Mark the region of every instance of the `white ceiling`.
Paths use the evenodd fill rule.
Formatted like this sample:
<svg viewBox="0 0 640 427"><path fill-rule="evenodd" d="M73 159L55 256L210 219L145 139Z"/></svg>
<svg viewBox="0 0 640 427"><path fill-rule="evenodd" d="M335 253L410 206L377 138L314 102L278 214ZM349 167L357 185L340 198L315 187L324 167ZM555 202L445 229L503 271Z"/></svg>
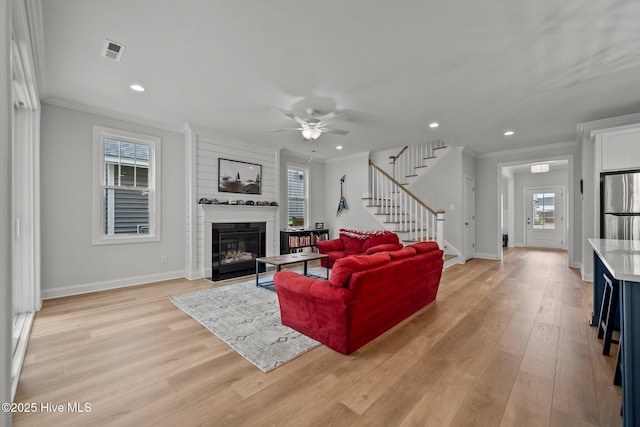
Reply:
<svg viewBox="0 0 640 427"><path fill-rule="evenodd" d="M487 0L474 2L457 0L417 1L327 0L323 1L293 0L46 0L42 1L44 46L42 97L47 102L114 111L181 130L185 123L208 128L227 137L258 144L270 144L310 156L326 158L417 143L436 138L483 153L575 140L577 123L640 112L640 1L539 0L535 1ZM334 127L351 131L347 136L323 135L314 142L302 142L298 132L270 133L266 130L297 125L282 113L289 111L302 115L307 107L346 113L348 119L336 122ZM127 46L122 61L116 62L100 56L105 38ZM127 87L136 81L148 89L142 94L134 93ZM442 124L435 132L426 126L434 119ZM517 133L509 138L502 135L507 128ZM346 149L334 150L339 143Z"/></svg>

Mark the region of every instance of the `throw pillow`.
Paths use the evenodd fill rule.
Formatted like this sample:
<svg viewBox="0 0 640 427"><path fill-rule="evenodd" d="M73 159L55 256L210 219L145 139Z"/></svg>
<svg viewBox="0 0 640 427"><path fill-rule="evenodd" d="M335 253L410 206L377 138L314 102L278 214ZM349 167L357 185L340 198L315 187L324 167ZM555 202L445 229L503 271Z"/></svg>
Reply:
<svg viewBox="0 0 640 427"><path fill-rule="evenodd" d="M362 247L362 251L365 252L370 248L383 244L399 243L399 236L395 233L390 231L386 231L376 235L371 235L363 242Z"/></svg>
<svg viewBox="0 0 640 427"><path fill-rule="evenodd" d="M377 253L372 255L354 255L343 258L337 260L333 266L329 280L330 285L336 287L344 287L348 282L352 274L352 273L361 271L381 265L390 261L390 256L386 253Z"/></svg>
<svg viewBox="0 0 640 427"><path fill-rule="evenodd" d="M403 248L403 245L399 243L384 243L386 244L382 244L368 248L364 253L368 255L372 254L385 251L395 251L399 250Z"/></svg>

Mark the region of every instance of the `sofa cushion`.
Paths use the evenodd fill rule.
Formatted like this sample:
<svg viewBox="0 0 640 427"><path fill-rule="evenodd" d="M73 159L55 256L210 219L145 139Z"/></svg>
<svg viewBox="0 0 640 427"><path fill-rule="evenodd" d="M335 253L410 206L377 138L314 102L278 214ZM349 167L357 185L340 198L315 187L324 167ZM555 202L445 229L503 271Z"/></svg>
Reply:
<svg viewBox="0 0 640 427"><path fill-rule="evenodd" d="M415 256L417 252L414 248L410 247L406 247L406 248L400 250L392 251L388 252L389 255L391 259L391 261L394 261L410 257Z"/></svg>
<svg viewBox="0 0 640 427"><path fill-rule="evenodd" d="M403 248L403 245L400 243L384 243L386 244L382 244L368 248L364 253L368 255L373 254L378 252L389 251L395 251L399 250Z"/></svg>
<svg viewBox="0 0 640 427"><path fill-rule="evenodd" d="M343 258L337 260L333 266L329 280L330 286L341 287L345 287L353 273L368 269L390 262L390 256L386 253L377 253L370 255L353 255Z"/></svg>
<svg viewBox="0 0 640 427"><path fill-rule="evenodd" d="M414 248L418 254L420 254L430 252L434 250L438 250L439 248L437 242L430 241L428 242L420 242L407 246L413 248Z"/></svg>
<svg viewBox="0 0 640 427"><path fill-rule="evenodd" d="M370 248L383 244L399 243L399 237L396 233L389 231L376 231L368 233L368 237L364 241L362 245L362 252L366 252Z"/></svg>

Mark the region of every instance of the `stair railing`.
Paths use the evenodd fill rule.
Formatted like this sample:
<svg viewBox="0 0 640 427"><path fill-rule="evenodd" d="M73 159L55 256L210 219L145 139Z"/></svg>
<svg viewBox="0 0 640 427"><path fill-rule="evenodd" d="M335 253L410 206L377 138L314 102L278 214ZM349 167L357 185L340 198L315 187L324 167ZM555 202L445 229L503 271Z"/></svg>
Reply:
<svg viewBox="0 0 640 427"><path fill-rule="evenodd" d="M393 166L393 170L392 177L401 184L407 184L407 177L417 176L416 168L424 167L426 160L435 157L435 151L446 146L444 141L439 139L409 146L405 146L397 155L389 157Z"/></svg>
<svg viewBox="0 0 640 427"><path fill-rule="evenodd" d="M391 222L399 224L399 232L406 233L405 241L436 241L440 247L444 249L444 210L433 210L399 182L369 159L370 173L370 181L369 186L371 193L371 204L381 208L381 213L387 214Z"/></svg>

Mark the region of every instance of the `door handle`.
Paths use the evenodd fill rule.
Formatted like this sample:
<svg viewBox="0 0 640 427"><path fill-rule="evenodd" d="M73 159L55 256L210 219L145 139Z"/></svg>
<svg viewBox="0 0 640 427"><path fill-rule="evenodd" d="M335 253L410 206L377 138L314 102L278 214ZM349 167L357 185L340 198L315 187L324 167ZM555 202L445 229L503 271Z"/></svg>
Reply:
<svg viewBox="0 0 640 427"><path fill-rule="evenodd" d="M469 223L465 223L465 226L469 226Z"/></svg>

